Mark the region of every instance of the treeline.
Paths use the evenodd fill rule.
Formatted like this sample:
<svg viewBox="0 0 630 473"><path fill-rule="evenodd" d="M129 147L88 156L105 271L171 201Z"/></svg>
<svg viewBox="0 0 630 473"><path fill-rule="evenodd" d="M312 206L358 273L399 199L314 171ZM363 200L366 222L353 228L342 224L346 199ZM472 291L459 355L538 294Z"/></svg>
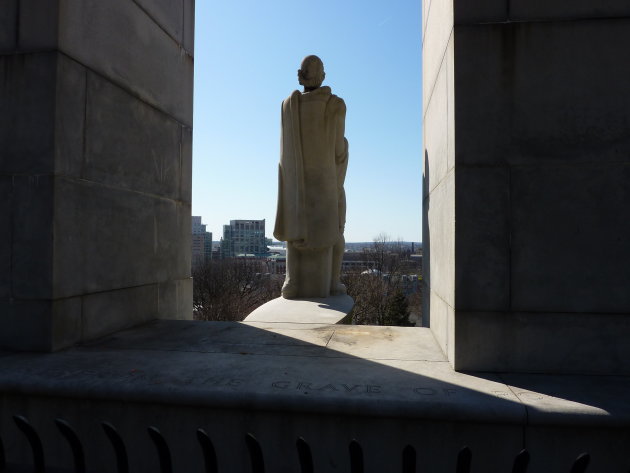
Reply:
<svg viewBox="0 0 630 473"><path fill-rule="evenodd" d="M284 277L280 275L270 275L266 272L266 267L263 261L239 258L227 258L208 261L193 270L193 310L194 318L198 320L233 321L243 320L248 314L261 305L279 296Z"/></svg>
<svg viewBox="0 0 630 473"><path fill-rule="evenodd" d="M352 323L370 325L391 325L404 326L415 325L415 320L409 320L411 313L417 320L421 312L420 272L410 262L408 248L400 242L389 241L387 237L381 236L376 239L371 247L364 250L361 259L367 263L366 267L343 273L342 280L355 303L352 313ZM193 302L194 318L199 320L240 321L260 305L280 296L284 275L269 274L264 261L254 259L231 258L208 261L193 270Z"/></svg>
<svg viewBox="0 0 630 473"><path fill-rule="evenodd" d="M412 312L417 320L421 315L422 297L420 288L421 274L410 261L410 249L400 241L391 241L386 235L379 235L374 241L372 246L363 250L362 258L367 264L365 269L346 272L342 275L342 281L346 286L349 295L354 299L355 303L352 313L353 323L359 325L381 325L410 326L415 325L415 320L409 321Z"/></svg>

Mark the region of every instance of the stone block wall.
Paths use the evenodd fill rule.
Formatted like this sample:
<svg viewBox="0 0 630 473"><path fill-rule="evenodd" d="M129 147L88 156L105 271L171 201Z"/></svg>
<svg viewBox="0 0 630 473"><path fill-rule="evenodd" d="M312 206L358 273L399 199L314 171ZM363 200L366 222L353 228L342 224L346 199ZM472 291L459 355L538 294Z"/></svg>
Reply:
<svg viewBox="0 0 630 473"><path fill-rule="evenodd" d="M630 37L630 5L620 1L589 2L500 0L478 2L425 0L424 58L426 179L425 218L428 222L424 237L429 244L431 278L427 285L431 326L454 366L461 370L630 373L630 349L626 341L630 333L630 245L626 244L630 233L630 125L627 80L630 64L622 58ZM452 177L454 183L441 189Z"/></svg>
<svg viewBox="0 0 630 473"><path fill-rule="evenodd" d="M192 318L192 282L190 278L190 237L194 1L120 0L71 2L63 0L7 0L0 13L0 199L0 347L31 350L54 350L158 317L163 318Z"/></svg>
<svg viewBox="0 0 630 473"><path fill-rule="evenodd" d="M455 169L454 73L453 6L452 1L424 0L423 5L423 122L424 126L423 219L423 323L431 328L443 350L452 359L454 344L455 271Z"/></svg>

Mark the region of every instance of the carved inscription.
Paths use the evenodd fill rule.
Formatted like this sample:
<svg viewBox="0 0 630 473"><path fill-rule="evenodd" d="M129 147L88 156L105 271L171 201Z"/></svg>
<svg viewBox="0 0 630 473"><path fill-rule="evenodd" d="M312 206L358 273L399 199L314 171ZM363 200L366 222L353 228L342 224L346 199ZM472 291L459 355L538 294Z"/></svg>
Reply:
<svg viewBox="0 0 630 473"><path fill-rule="evenodd" d="M198 377L192 376L186 377L182 377L143 372L142 370L131 370L127 375L122 378L125 382L143 382L150 385L160 385L191 386L229 387L234 388L240 387L245 381L241 379L222 377Z"/></svg>
<svg viewBox="0 0 630 473"><path fill-rule="evenodd" d="M186 376L166 375L133 368L128 370L119 372L78 369L74 370L67 370L56 368L52 368L44 372L34 369L23 369L19 371L29 376L38 375L50 379L58 380L84 378L87 377L96 377L102 380L110 380L116 382L121 382L128 384L142 383L153 385L200 386L225 387L236 388L241 387L245 382L245 380L236 378L219 377Z"/></svg>
<svg viewBox="0 0 630 473"><path fill-rule="evenodd" d="M382 388L380 385L358 384L332 383L319 383L299 381L300 382L288 381L276 381L271 384L273 388L285 390L298 390L306 393L311 392L330 392L353 393L357 393L380 394Z"/></svg>
<svg viewBox="0 0 630 473"><path fill-rule="evenodd" d="M33 368L22 368L13 372L31 376L39 376L59 381L90 377L105 381L112 381L117 383L174 386L205 388L222 388L230 390L247 390L255 380L216 376L209 377L192 374L187 376L160 373L133 368L117 371L89 369L74 369L52 368L44 370ZM435 400L457 400L458 396L466 396L470 391L464 388L434 386L391 386L385 383L373 384L350 382L343 383L326 381L284 380L262 383L274 392L313 393L336 393L340 395L394 395L406 391L418 399ZM546 396L535 392L502 390L489 390L486 394L503 399L511 398L530 403L545 401Z"/></svg>
<svg viewBox="0 0 630 473"><path fill-rule="evenodd" d="M383 385L369 384L338 383L295 381L284 380L271 383L271 386L277 390L290 391L301 391L305 393L316 392L336 392L344 394L385 394L388 387ZM453 397L457 395L458 390L451 388L416 387L411 390L418 396L427 397Z"/></svg>

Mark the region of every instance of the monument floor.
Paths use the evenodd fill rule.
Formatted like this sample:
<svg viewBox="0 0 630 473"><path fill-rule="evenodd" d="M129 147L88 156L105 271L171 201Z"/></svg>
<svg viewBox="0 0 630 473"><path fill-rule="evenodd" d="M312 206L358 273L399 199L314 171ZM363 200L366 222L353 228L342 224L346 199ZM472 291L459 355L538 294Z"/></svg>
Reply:
<svg viewBox="0 0 630 473"><path fill-rule="evenodd" d="M202 426L217 445L219 462L223 453L243 460L231 471L249 471L242 439L247 431L254 434L268 454L269 471L297 471L294 447L297 437L305 437L314 451L316 471L347 471L347 443L354 438L363 444L367 471L399 471L400 451L408 444L415 446L425 471L453 471L458 450L467 444L473 452L473 464L485 471L508 471L515 455L525 447L531 454L530 472L568 471L572 461L583 451L593 456L588 472L627 471L630 461L626 446L630 436L630 377L522 374L461 373L453 371L429 329L278 322L213 322L161 320L121 332L86 345L51 354L0 352L0 436L5 442L9 462L28 462L29 450L25 440L16 435L11 415L25 415L41 433L48 458L59 467L71 460L66 447L51 425L54 418L62 416L93 442L87 456L95 459L111 457L111 452L98 445L106 441L98 422L109 419L139 452L147 442L146 427L155 424L170 442L177 471L202 471L193 433ZM129 458L138 471L150 471L154 461Z"/></svg>

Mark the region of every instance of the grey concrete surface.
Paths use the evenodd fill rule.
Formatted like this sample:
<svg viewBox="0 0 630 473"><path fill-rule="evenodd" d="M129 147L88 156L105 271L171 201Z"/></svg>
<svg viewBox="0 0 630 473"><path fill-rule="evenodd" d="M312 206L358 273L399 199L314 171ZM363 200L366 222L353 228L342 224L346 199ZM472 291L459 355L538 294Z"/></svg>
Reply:
<svg viewBox="0 0 630 473"><path fill-rule="evenodd" d="M58 175L70 176L78 178L86 178L84 172L86 168L84 160L84 151L86 131L86 109L87 99L86 95L87 71L85 67L63 54L57 54L57 74L56 103L64 105L55 107L54 173Z"/></svg>
<svg viewBox="0 0 630 473"><path fill-rule="evenodd" d="M602 18L624 18L630 15L630 6L623 0L605 0L597 2L592 2L588 0L580 0L568 2L563 0L542 1L520 0L484 0L473 3L465 0L454 0L454 11L455 25L470 24L499 23L508 21L565 20L595 19Z"/></svg>
<svg viewBox="0 0 630 473"><path fill-rule="evenodd" d="M180 174L181 178L179 200L187 204L191 204L192 198L192 128L182 126L180 131L181 135L180 144L181 142L180 157L181 170Z"/></svg>
<svg viewBox="0 0 630 473"><path fill-rule="evenodd" d="M424 67L423 80L425 164L423 213L427 224L423 231L427 277L424 300L425 320L456 369L540 371L573 373L630 374L623 342L628 336L625 319L630 314L629 275L624 263L630 259L630 248L623 244L630 231L627 221L630 142L629 102L625 78L630 72L628 62L619 60L630 38L628 4L614 0L602 2L539 2L486 0L481 2L425 2L426 24L423 45ZM451 191L442 175L453 171Z"/></svg>
<svg viewBox="0 0 630 473"><path fill-rule="evenodd" d="M12 213L11 220L11 298L24 299L44 299L52 297L53 255L53 206L54 178L49 175L12 175L12 192L11 201Z"/></svg>
<svg viewBox="0 0 630 473"><path fill-rule="evenodd" d="M264 304L253 311L244 319L248 322L269 322L314 323L321 323L336 324L349 314L354 304L352 298L346 295L340 295L338 296L331 296L324 298L290 299L279 297Z"/></svg>
<svg viewBox="0 0 630 473"><path fill-rule="evenodd" d="M630 336L630 320L625 314L585 313L519 312L469 312L461 311L456 320L456 336L459 350L452 359L459 370L483 370L490 366L499 371L511 371L576 374L592 373L627 374L627 361L630 351L627 341Z"/></svg>
<svg viewBox="0 0 630 473"><path fill-rule="evenodd" d="M192 54L194 50L195 24L195 0L183 0L184 10L184 21L183 44L184 49L188 52Z"/></svg>
<svg viewBox="0 0 630 473"><path fill-rule="evenodd" d="M454 171L455 159L454 81L453 14L453 2L432 1L424 3L426 21L423 39L423 140L425 144L423 178L423 248L425 265L423 269L423 324L430 327L443 350L447 355L453 351L453 320L452 313L455 301L455 175ZM434 247L432 241L438 242Z"/></svg>
<svg viewBox="0 0 630 473"><path fill-rule="evenodd" d="M92 294L83 297L82 318L82 334L84 339L92 339L125 328L140 324L154 318L158 312L158 284L147 285L123 289Z"/></svg>
<svg viewBox="0 0 630 473"><path fill-rule="evenodd" d="M52 341L50 323L53 307L53 303L45 300L11 300L4 297L0 302L0 314L2 314L3 329L0 333L0 347L4 348L9 347L20 346L25 350L44 350L50 348Z"/></svg>
<svg viewBox="0 0 630 473"><path fill-rule="evenodd" d="M88 73L87 84L87 94L85 148L85 179L114 187L118 187L177 200L179 198L182 166L180 153L181 141L179 122L141 101L94 73Z"/></svg>
<svg viewBox="0 0 630 473"><path fill-rule="evenodd" d="M115 400L120 397L130 400L204 406L287 410L291 411L334 412L357 415L396 416L491 422L522 423L525 417L525 410L517 400L506 395L498 397L494 391L510 391L496 376L482 379L453 371L425 328L397 329L381 327L287 324L277 328L246 323L212 323L181 321L155 321L144 327L118 333L83 347L45 355L13 355L0 358L0 390L5 393L43 389L52 395ZM409 332L424 333L422 347Z"/></svg>
<svg viewBox="0 0 630 473"><path fill-rule="evenodd" d="M105 3L98 0L89 0L77 5L64 3L60 4L59 27L59 49L91 69L103 75L109 80L119 85L150 104L172 116L185 125L192 126L192 96L193 60L167 32L162 29L137 3L126 0L115 0ZM110 33L117 30L117 34Z"/></svg>
<svg viewBox="0 0 630 473"><path fill-rule="evenodd" d="M509 217L511 201L510 172L507 167L483 167L462 166L458 168L456 176L457 187L455 201L457 219L455 229L458 257L455 266L455 306L458 310L469 311L508 311L510 307L511 288L510 271L511 230ZM539 231L540 227L531 225L533 232Z"/></svg>
<svg viewBox="0 0 630 473"><path fill-rule="evenodd" d="M43 299L37 300L4 299L0 301L0 312L2 316L3 328L0 332L0 349L19 347L20 350L31 351L50 351L68 346L81 340L81 298L67 298L58 300Z"/></svg>
<svg viewBox="0 0 630 473"><path fill-rule="evenodd" d="M455 173L451 170L439 186L430 194L430 203L427 216L428 222L428 234L423 236L423 247L425 239L431 247L429 262L431 266L431 290L437 293L445 302L454 308L455 298L455 227L456 223L455 216ZM438 242L437 246L432 244Z"/></svg>
<svg viewBox="0 0 630 473"><path fill-rule="evenodd" d="M426 0L422 2L422 36L424 42L424 37L426 29L428 13L430 8L431 0Z"/></svg>
<svg viewBox="0 0 630 473"><path fill-rule="evenodd" d="M18 29L18 46L21 51L34 51L52 49L57 49L58 32L59 25L57 20L59 16L60 6L63 2L59 0L16 0L19 2Z"/></svg>
<svg viewBox="0 0 630 473"><path fill-rule="evenodd" d="M563 163L616 161L630 152L630 140L627 133L628 121L625 113L630 101L625 92L624 76L629 73L630 65L619 61L616 49L610 46L626 44L629 19L612 19L574 22L534 22L458 27L456 46L457 67L455 108L457 120L468 124L464 129L458 130L456 148L457 164L542 164L550 161Z"/></svg>
<svg viewBox="0 0 630 473"><path fill-rule="evenodd" d="M630 6L625 0L603 0L596 2L592 2L588 0L580 0L568 2L561 0L541 1L513 0L510 3L510 18L516 20L560 19L563 20L584 19L603 18L627 18L630 14Z"/></svg>
<svg viewBox="0 0 630 473"><path fill-rule="evenodd" d="M435 349L435 340L430 331L424 328L416 327L412 328L404 327L382 327L356 325L335 327L326 345L329 349L348 354L356 357L388 360L422 361L433 362L446 361L444 354L440 351Z"/></svg>
<svg viewBox="0 0 630 473"><path fill-rule="evenodd" d="M40 0L13 0L2 6L0 41L0 149L0 217L3 223L0 238L0 324L12 326L0 332L0 346L28 350L52 350L159 317L191 318L190 245L191 147L193 50L190 35L194 14L192 0L171 3L155 1L134 2L126 1L72 3ZM167 33L169 18L177 28Z"/></svg>
<svg viewBox="0 0 630 473"><path fill-rule="evenodd" d="M152 20L165 30L168 34L180 44L183 44L183 33L184 27L183 23L184 13L184 1L158 0L132 0L137 4L152 18Z"/></svg>
<svg viewBox="0 0 630 473"><path fill-rule="evenodd" d="M178 44L182 45L187 52L192 52L194 48L194 0L181 0L177 1L165 0L134 0L147 15L173 38Z"/></svg>
<svg viewBox="0 0 630 473"><path fill-rule="evenodd" d="M54 127L53 118L55 99L55 83L57 54L53 52L47 53L4 55L0 56L0 70L3 86L0 90L0 99L3 104L3 111L0 115L0 142L3 152L0 158L0 172L8 174L39 174L52 172L53 163L50 157L54 141Z"/></svg>
<svg viewBox="0 0 630 473"><path fill-rule="evenodd" d="M17 10L18 0L7 0L3 3L3 7L0 11L0 51L4 51L6 50L10 51L15 50L17 34Z"/></svg>
<svg viewBox="0 0 630 473"><path fill-rule="evenodd" d="M465 0L455 0L453 9L454 11L454 20L455 24L471 24L495 22L505 22L511 15L510 0L483 0L475 2L469 2Z"/></svg>
<svg viewBox="0 0 630 473"><path fill-rule="evenodd" d="M630 220L627 213L630 208L630 167L627 161L605 163L577 163L569 167L557 164L542 166L514 166L511 171L512 229L511 253L512 309L522 311L630 314L630 273L628 266L630 251L626 236L630 235Z"/></svg>
<svg viewBox="0 0 630 473"><path fill-rule="evenodd" d="M423 116L429 103L431 94L441 67L443 67L447 49L447 46L453 31L453 2L436 0L431 2L427 12L427 21L423 37L423 48L422 52L423 70Z"/></svg>
<svg viewBox="0 0 630 473"><path fill-rule="evenodd" d="M280 471L296 469L294 455L276 455L276 451L293 451L295 439L301 435L311 444L321 472L335 472L347 458L347 443L354 437L362 443L369 471L387 471L399 462L402 446L413 444L426 471L452 471L457 451L465 444L472 448L475 467L491 472L509 471L514 455L524 446L532 454L531 473L549 472L550 465L562 472L583 450L593 453L590 472L615 471L625 464L630 409L625 401L630 393L630 377L468 373L454 372L429 329L259 322L154 321L144 326L120 332L76 348L50 354L0 353L0 434L8 443L9 462L29 457L27 444L13 434L9 414L25 413L42 436L50 465L64 466L70 462L51 417L63 417L94 442L86 442L87 457L99 473L107 463L97 422L104 418L115 424L130 447L130 459L140 472L151 471L155 458L145 453L150 447L144 428L155 424L168 440L178 472L199 469L201 459L189 452L196 428L203 427L213 438L221 462L226 462L225 452L244 452L243 434L250 431L261 441L268 467ZM230 471L248 471L248 463L236 464Z"/></svg>
<svg viewBox="0 0 630 473"><path fill-rule="evenodd" d="M622 400L627 397L629 388L628 377L604 376L606 377L564 376L555 376L511 373L501 375L502 381L508 384L518 398L528 409L528 421L531 426L551 426L574 421L576 425L588 425L592 420L594 425L598 425L597 416L590 417L594 412L599 412L601 416L607 418L606 423L620 427L626 426L630 417L630 405ZM569 410L572 415L567 415Z"/></svg>
<svg viewBox="0 0 630 473"><path fill-rule="evenodd" d="M0 221L5 222L0 228L0 300L8 298L11 292L11 245L12 223L11 219L12 209L11 194L12 196L12 181L10 176L0 176Z"/></svg>
<svg viewBox="0 0 630 473"><path fill-rule="evenodd" d="M443 181L449 170L449 157L448 110L449 103L448 98L447 67L441 67L434 85L426 111L424 118L426 122L424 129L424 145L431 164L427 170L429 173L427 177L428 187L424 192L430 193ZM455 163L451 161L451 166Z"/></svg>
<svg viewBox="0 0 630 473"><path fill-rule="evenodd" d="M455 343L454 324L454 308L441 298L436 291L430 290L428 300L428 307L430 307L430 315L431 319L430 324L431 329L436 339L442 348L443 352L448 356L449 360L453 360L453 355Z"/></svg>
<svg viewBox="0 0 630 473"><path fill-rule="evenodd" d="M193 313L193 279L189 277L187 278L172 280L158 283L158 318L163 319L191 319L188 315Z"/></svg>
<svg viewBox="0 0 630 473"><path fill-rule="evenodd" d="M0 142L4 153L0 159L0 171L4 173L27 174L46 174L51 172L80 176L82 162L85 100L85 69L62 54L54 52L8 55L0 56L0 70L3 74L2 102L5 106L1 118ZM55 107L55 103L63 103L65 107Z"/></svg>
<svg viewBox="0 0 630 473"><path fill-rule="evenodd" d="M190 273L190 256L185 254L190 245L190 230L183 225L190 220L190 207L170 200L136 192L104 186L86 181L69 180L59 178L55 189L56 205L59 211L56 217L57 235L54 259L56 275L54 283L56 297L62 297L144 285L156 282L188 277Z"/></svg>

